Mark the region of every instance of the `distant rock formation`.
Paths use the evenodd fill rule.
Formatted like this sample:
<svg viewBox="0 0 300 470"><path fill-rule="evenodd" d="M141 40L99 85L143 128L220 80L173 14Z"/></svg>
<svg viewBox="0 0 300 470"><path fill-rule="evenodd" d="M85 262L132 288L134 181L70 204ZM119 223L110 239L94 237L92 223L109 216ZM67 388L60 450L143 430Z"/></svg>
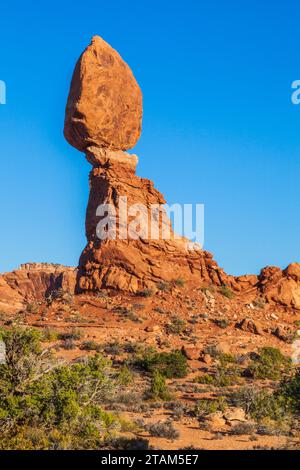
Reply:
<svg viewBox="0 0 300 470"><path fill-rule="evenodd" d="M0 274L0 311L11 313L21 310L27 302L43 301L52 292L58 289L62 289L67 291L74 292L75 288L77 271L75 268L71 268L60 265L44 263L28 263L20 266L20 268L11 272Z"/></svg>

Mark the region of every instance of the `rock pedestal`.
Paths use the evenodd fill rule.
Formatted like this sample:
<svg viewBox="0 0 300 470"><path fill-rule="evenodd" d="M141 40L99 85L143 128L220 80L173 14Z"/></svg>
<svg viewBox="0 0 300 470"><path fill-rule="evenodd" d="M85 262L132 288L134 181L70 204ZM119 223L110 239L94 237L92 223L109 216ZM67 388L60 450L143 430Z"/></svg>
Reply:
<svg viewBox="0 0 300 470"><path fill-rule="evenodd" d="M197 248L191 249L189 240L175 235L162 206L165 202L161 193L155 189L152 181L136 176L135 171L138 157L122 152L114 152L104 148L90 147L87 152L87 159L93 166L90 176L90 194L86 219L86 234L88 242L80 258L78 278L78 291L96 291L104 287L108 287L135 292L148 288L154 288L162 281L169 282L176 279L193 280L197 281L201 279L220 284L225 274L212 259L212 255ZM110 239L99 238L99 221L115 219L116 223ZM109 204L114 215L108 216L108 211L99 216L98 207Z"/></svg>

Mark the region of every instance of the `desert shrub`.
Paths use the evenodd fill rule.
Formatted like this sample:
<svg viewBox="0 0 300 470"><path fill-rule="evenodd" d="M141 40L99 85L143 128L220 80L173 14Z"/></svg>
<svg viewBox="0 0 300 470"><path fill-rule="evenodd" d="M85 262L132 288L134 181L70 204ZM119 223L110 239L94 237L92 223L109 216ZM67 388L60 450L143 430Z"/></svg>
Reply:
<svg viewBox="0 0 300 470"><path fill-rule="evenodd" d="M153 399L156 400L161 400L166 401L170 400L171 397L165 378L159 371L155 370L152 376L151 381L150 389L147 394L148 397Z"/></svg>
<svg viewBox="0 0 300 470"><path fill-rule="evenodd" d="M180 287L184 287L185 283L185 280L181 278L177 278L177 279L172 280L172 284L175 286Z"/></svg>
<svg viewBox="0 0 300 470"><path fill-rule="evenodd" d="M132 306L132 307L135 311L139 311L144 310L145 306L144 304L138 303L134 303Z"/></svg>
<svg viewBox="0 0 300 470"><path fill-rule="evenodd" d="M290 370L291 366L291 360L287 357L282 354L280 350L270 347L265 347L260 349L258 355L254 356L252 361L244 372L244 376L250 377L254 379L262 379L279 380L282 376L282 374L286 373Z"/></svg>
<svg viewBox="0 0 300 470"><path fill-rule="evenodd" d="M289 435L291 429L290 424L287 420L287 422L283 421L278 422L273 420L269 418L266 418L260 422L257 427L257 434L260 435L272 436Z"/></svg>
<svg viewBox="0 0 300 470"><path fill-rule="evenodd" d="M128 310L125 316L128 319L136 323L141 323L143 320L139 317L137 316L133 310Z"/></svg>
<svg viewBox="0 0 300 470"><path fill-rule="evenodd" d="M215 370L212 374L205 374L196 378L194 381L200 384L213 385L217 387L226 387L234 385L239 383L242 373L241 369L233 364L237 362L237 358L230 354L225 353L217 354L218 364Z"/></svg>
<svg viewBox="0 0 300 470"><path fill-rule="evenodd" d="M125 350L123 351L132 355L132 357L127 358L126 362L130 365L136 365L139 367L141 367L143 363L144 357L155 354L157 352L155 348L145 343L139 342L129 342L125 344L123 348Z"/></svg>
<svg viewBox="0 0 300 470"><path fill-rule="evenodd" d="M224 296L229 299L233 299L235 296L235 295L231 289L224 285L225 286L221 286L220 291L220 293Z"/></svg>
<svg viewBox="0 0 300 470"><path fill-rule="evenodd" d="M58 339L63 340L70 340L77 341L81 339L82 337L82 333L79 329L73 328L69 331L68 331L61 333L58 334Z"/></svg>
<svg viewBox="0 0 300 470"><path fill-rule="evenodd" d="M120 385L125 385L125 386L129 385L133 383L133 375L131 371L127 365L125 363L121 368L117 376L117 380Z"/></svg>
<svg viewBox="0 0 300 470"><path fill-rule="evenodd" d="M89 341L85 341L80 345L80 349L87 351L93 351L100 352L101 350L101 345L95 341L91 340L87 340Z"/></svg>
<svg viewBox="0 0 300 470"><path fill-rule="evenodd" d="M169 291L171 287L170 284L170 283L162 281L158 283L157 286L160 291Z"/></svg>
<svg viewBox="0 0 300 470"><path fill-rule="evenodd" d="M234 406L242 407L245 411L249 415L258 422L260 422L266 418L269 418L275 421L281 421L287 417L288 408L285 400L281 395L264 390L260 391L249 387L246 387L231 395L230 400Z"/></svg>
<svg viewBox="0 0 300 470"><path fill-rule="evenodd" d="M117 313L122 314L122 316L132 321L137 323L141 321L141 320L136 314L133 309L128 308L126 307L118 306L113 308L113 311Z"/></svg>
<svg viewBox="0 0 300 470"><path fill-rule="evenodd" d="M61 347L66 350L71 350L76 349L77 345L76 344L72 339L67 338L62 341Z"/></svg>
<svg viewBox="0 0 300 470"><path fill-rule="evenodd" d="M237 357L232 354L228 353L219 353L217 357L221 365L225 366L228 364L230 364L238 362L238 361Z"/></svg>
<svg viewBox="0 0 300 470"><path fill-rule="evenodd" d="M122 424L117 416L103 410L101 406L112 393L114 387L110 362L99 355L68 365L61 365L55 362L47 352L41 350L39 333L31 329L15 328L11 330L1 330L0 335L6 346L6 363L0 365L0 449L69 449L100 448L103 444L105 437L121 428Z"/></svg>
<svg viewBox="0 0 300 470"><path fill-rule="evenodd" d="M112 439L107 442L107 443L111 449L112 448L116 450L148 450L149 448L149 442L147 439L139 438L134 438L118 437Z"/></svg>
<svg viewBox="0 0 300 470"><path fill-rule="evenodd" d="M227 403L225 398L223 397L219 397L216 399L199 399L193 411L193 415L199 418L202 418L218 411L225 411L227 407Z"/></svg>
<svg viewBox="0 0 300 470"><path fill-rule="evenodd" d="M121 344L117 341L115 341L110 343L109 343L104 346L104 351L106 354L113 355L118 356L116 355L121 355L123 352L123 348Z"/></svg>
<svg viewBox="0 0 300 470"><path fill-rule="evenodd" d="M181 419L184 415L190 412L189 407L182 402L183 401L170 401L172 402L168 402L164 403L164 409L172 411L172 417L178 420Z"/></svg>
<svg viewBox="0 0 300 470"><path fill-rule="evenodd" d="M218 327L222 329L226 329L230 324L230 322L226 319L214 319L213 321Z"/></svg>
<svg viewBox="0 0 300 470"><path fill-rule="evenodd" d="M0 321L4 321L7 317L7 313L3 311L0 311Z"/></svg>
<svg viewBox="0 0 300 470"><path fill-rule="evenodd" d="M298 369L293 376L288 378L281 383L278 393L285 401L286 405L293 413L300 414L300 369Z"/></svg>
<svg viewBox="0 0 300 470"><path fill-rule="evenodd" d="M213 358L218 360L220 362L225 364L231 362L237 362L237 357L229 353L224 353L219 350L218 345L214 344L210 344L204 348L204 353L209 355Z"/></svg>
<svg viewBox="0 0 300 470"><path fill-rule="evenodd" d="M167 313L167 311L158 306L153 309L156 313L157 312L161 314L163 314Z"/></svg>
<svg viewBox="0 0 300 470"><path fill-rule="evenodd" d="M196 377L193 381L196 383L201 384L211 385L215 385L215 379L213 375L211 374L204 374L204 375Z"/></svg>
<svg viewBox="0 0 300 470"><path fill-rule="evenodd" d="M208 291L210 293L214 293L216 290L215 286L212 284L213 285L206 286L202 286L200 287L200 291L204 293L205 295Z"/></svg>
<svg viewBox="0 0 300 470"><path fill-rule="evenodd" d="M251 435L256 430L256 426L254 424L245 422L243 423L239 423L233 426L229 433L232 435Z"/></svg>
<svg viewBox="0 0 300 470"><path fill-rule="evenodd" d="M41 336L41 341L48 342L52 342L58 339L58 332L55 330L48 327L44 329Z"/></svg>
<svg viewBox="0 0 300 470"><path fill-rule="evenodd" d="M166 325L166 332L170 334L174 334L178 335L183 333L186 327L186 325L185 321L177 317L173 317L168 325Z"/></svg>
<svg viewBox="0 0 300 470"><path fill-rule="evenodd" d="M176 350L171 352L151 353L146 354L145 356L137 360L137 364L144 369L149 372L154 373L155 370L158 371L167 378L181 378L186 376L188 372L187 360L185 356L180 351Z"/></svg>
<svg viewBox="0 0 300 470"><path fill-rule="evenodd" d="M154 292L152 289L146 289L139 291L135 294L139 297L149 297L153 296Z"/></svg>
<svg viewBox="0 0 300 470"><path fill-rule="evenodd" d="M73 303L73 301L74 297L72 293L61 288L54 290L46 297L46 301L48 305L50 305L55 301L59 301L65 304L69 305Z"/></svg>
<svg viewBox="0 0 300 470"><path fill-rule="evenodd" d="M217 387L227 387L235 385L240 382L240 373L239 369L235 368L225 368L217 367L217 368L214 374L206 374L197 378L196 382L200 384L213 385Z"/></svg>
<svg viewBox="0 0 300 470"><path fill-rule="evenodd" d="M262 309L264 308L266 304L266 299L264 298L266 297L260 296L255 300L254 300L253 304L258 308Z"/></svg>
<svg viewBox="0 0 300 470"><path fill-rule="evenodd" d="M40 343L41 339L41 335L37 330L16 327L10 330L0 328L0 339L4 342L6 351L6 363L0 366L0 395L1 393L1 387L5 384L6 390L13 392L24 386L43 371L43 369L48 367L48 363L51 357L49 353L42 351Z"/></svg>
<svg viewBox="0 0 300 470"><path fill-rule="evenodd" d="M38 302L31 302L26 304L26 313L33 314L37 314L39 310L40 306Z"/></svg>
<svg viewBox="0 0 300 470"><path fill-rule="evenodd" d="M150 435L154 437L158 437L163 438L174 440L179 438L180 434L178 430L176 430L172 422L168 420L164 421L161 421L147 425L146 428Z"/></svg>
<svg viewBox="0 0 300 470"><path fill-rule="evenodd" d="M89 320L81 315L78 311L76 311L72 310L71 313L70 317L66 318L65 319L66 322L71 323L86 323L93 322L93 320Z"/></svg>
<svg viewBox="0 0 300 470"><path fill-rule="evenodd" d="M219 364L216 369L215 376L215 382L217 386L221 387L225 387L234 385L239 383L240 381L241 375L241 371L242 370L237 367L231 366L224 366L223 364Z"/></svg>

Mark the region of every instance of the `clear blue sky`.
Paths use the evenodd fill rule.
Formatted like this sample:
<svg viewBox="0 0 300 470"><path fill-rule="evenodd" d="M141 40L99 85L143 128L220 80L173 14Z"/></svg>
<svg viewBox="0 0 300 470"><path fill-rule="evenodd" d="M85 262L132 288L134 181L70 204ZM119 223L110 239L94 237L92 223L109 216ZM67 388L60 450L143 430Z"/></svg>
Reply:
<svg viewBox="0 0 300 470"><path fill-rule="evenodd" d="M300 106L291 105L291 82L300 78L300 6L299 1L260 1L142 0L88 1L66 0L11 2L1 3L0 26L0 79L7 83L7 104L0 107L0 192L1 196L0 271L8 271L27 261L44 261L75 265L85 244L84 222L88 193L88 166L83 155L68 145L63 136L64 109L71 77L75 62L94 34L99 34L119 51L132 68L144 94L144 116L142 137L134 151L141 157L137 174L153 179L157 188L164 193L169 203L204 203L206 210L205 248L213 252L217 261L231 274L254 273L269 263L284 267L292 261L299 261L300 220L299 213L300 187Z"/></svg>

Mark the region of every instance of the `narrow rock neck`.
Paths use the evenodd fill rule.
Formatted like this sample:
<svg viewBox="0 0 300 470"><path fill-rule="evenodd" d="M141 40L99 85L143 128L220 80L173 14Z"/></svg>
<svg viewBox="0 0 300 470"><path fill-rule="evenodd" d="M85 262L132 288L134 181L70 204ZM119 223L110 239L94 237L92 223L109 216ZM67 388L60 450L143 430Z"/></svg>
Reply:
<svg viewBox="0 0 300 470"><path fill-rule="evenodd" d="M94 168L104 168L112 170L116 169L120 166L133 173L135 173L136 167L138 162L138 158L136 155L121 151L114 151L107 148L101 147L93 147L88 148L86 152L86 157L89 163L93 165Z"/></svg>

